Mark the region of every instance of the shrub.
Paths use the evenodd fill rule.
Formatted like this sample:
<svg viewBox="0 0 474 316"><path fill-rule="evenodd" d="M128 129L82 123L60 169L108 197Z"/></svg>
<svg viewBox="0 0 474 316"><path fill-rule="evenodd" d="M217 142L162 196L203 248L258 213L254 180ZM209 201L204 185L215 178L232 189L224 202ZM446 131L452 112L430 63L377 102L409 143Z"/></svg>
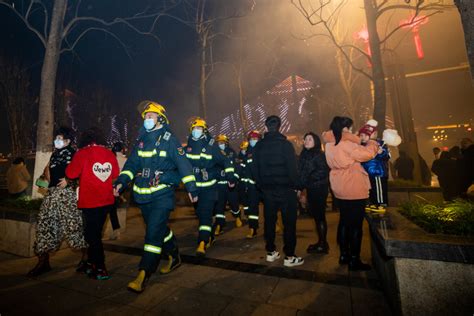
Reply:
<svg viewBox="0 0 474 316"><path fill-rule="evenodd" d="M452 202L434 204L425 202L407 202L401 205L400 213L430 233L443 234L449 234L467 236L474 236L474 203L471 201L463 200L459 199Z"/></svg>

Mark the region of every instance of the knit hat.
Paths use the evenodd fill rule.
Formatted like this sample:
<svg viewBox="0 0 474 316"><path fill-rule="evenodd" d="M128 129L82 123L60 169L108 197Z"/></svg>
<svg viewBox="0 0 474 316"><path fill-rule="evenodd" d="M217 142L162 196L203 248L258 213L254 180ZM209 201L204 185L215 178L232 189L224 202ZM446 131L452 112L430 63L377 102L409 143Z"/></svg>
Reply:
<svg viewBox="0 0 474 316"><path fill-rule="evenodd" d="M361 134L365 134L371 137L372 135L376 130L378 123L376 120L372 119L371 118L359 131L359 135Z"/></svg>

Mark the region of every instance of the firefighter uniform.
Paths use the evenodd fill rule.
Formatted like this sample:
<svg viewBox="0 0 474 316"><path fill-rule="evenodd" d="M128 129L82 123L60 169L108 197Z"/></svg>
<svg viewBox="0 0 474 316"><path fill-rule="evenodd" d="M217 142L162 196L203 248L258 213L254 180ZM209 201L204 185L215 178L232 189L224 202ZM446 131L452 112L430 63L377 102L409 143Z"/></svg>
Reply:
<svg viewBox="0 0 474 316"><path fill-rule="evenodd" d="M215 205L218 197L217 184L219 177L219 166L224 169L226 180L233 184L235 181L234 173L235 169L230 160L219 148L216 142L207 132L207 126L205 121L201 119L195 119L191 125L191 131L198 127L203 131L202 135L196 138L192 135L189 136L187 145L185 151L188 159L192 166L198 189L198 201L195 206L197 215L199 219L197 256L205 256L206 248L210 246L212 234L212 217Z"/></svg>
<svg viewBox="0 0 474 316"><path fill-rule="evenodd" d="M138 292L143 291L145 281L157 269L161 256L168 258L170 262L159 272L164 273L169 272L180 264L180 260L175 236L168 226L168 220L170 213L174 208L175 200L175 189L182 181L190 194L196 197L197 189L191 165L186 158L184 149L168 127L168 121L164 113L164 109L159 104L148 101L142 116L144 117L147 112L154 112L159 114L163 124L161 128L149 131L142 127L136 144L130 156L127 160L115 184L122 184L122 189L133 181L132 188L135 200L141 210L146 226L146 232L144 244L144 252L139 265L139 277L133 282L129 284L129 289Z"/></svg>
<svg viewBox="0 0 474 316"><path fill-rule="evenodd" d="M229 187L225 170L220 166L218 166L218 172L219 172L217 188L218 188L218 199L215 208L215 226L214 233L217 237L221 232L226 223L225 214L225 209L228 202L230 206L232 215L236 218L236 227L241 227L242 223L240 218L239 199L237 187L231 188ZM222 152L228 157L235 168L236 164L236 153L228 144L228 138L224 135L219 135L216 139ZM225 144L225 149L222 150L221 144ZM235 178L238 178L238 174L234 172Z"/></svg>

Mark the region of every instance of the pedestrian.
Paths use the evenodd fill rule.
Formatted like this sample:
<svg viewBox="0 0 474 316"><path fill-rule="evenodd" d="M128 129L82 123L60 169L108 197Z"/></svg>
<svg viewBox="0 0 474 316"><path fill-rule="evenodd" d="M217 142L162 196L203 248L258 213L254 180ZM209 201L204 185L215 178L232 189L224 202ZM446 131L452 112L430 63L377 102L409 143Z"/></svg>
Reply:
<svg viewBox="0 0 474 316"><path fill-rule="evenodd" d="M228 182L229 188L235 188L235 169L230 158L221 151L217 144L208 131L206 122L202 119L194 118L190 125L190 133L186 149L186 156L191 164L198 189L198 200L195 206L197 215L199 219L198 236L198 246L196 250L197 256L202 257L206 255L206 248L210 247L214 237L212 229L212 218L213 212L218 196L217 188L216 184L219 177L219 168L223 169L225 173L225 178Z"/></svg>
<svg viewBox="0 0 474 316"><path fill-rule="evenodd" d="M414 163L412 159L403 151L399 151L399 156L400 157L395 160L394 168L396 172L397 176L397 178L405 180L413 181L414 179L413 173L414 169Z"/></svg>
<svg viewBox="0 0 474 316"><path fill-rule="evenodd" d="M155 273L162 257L168 259L167 263L160 271L161 275L170 273L181 265L181 260L175 236L168 225L169 217L175 206L175 190L182 181L189 193L189 197L192 202L197 202L197 190L195 180L190 163L185 157L185 152L180 142L169 127L169 121L163 106L153 101L142 101L138 107L144 121L135 145L116 182L114 192L117 197L123 191L129 183L133 181L133 192L135 200L140 208L146 225L146 230L144 244L144 252L138 267L139 271L136 279L128 284L128 289L137 293L143 292L152 274Z"/></svg>
<svg viewBox="0 0 474 316"><path fill-rule="evenodd" d="M226 179L226 172L222 167L218 166L218 180L217 184L218 192L218 199L215 205L215 211L214 211L216 220L214 226L214 233L216 237L221 234L226 223L225 210L228 203L232 214L235 219L235 227L242 227L242 222L240 216L238 190L237 186L230 188L227 180ZM226 135L220 134L215 139L222 153L228 157L236 170L236 164L237 156L235 152L229 144L229 140ZM235 171L233 175L238 177Z"/></svg>
<svg viewBox="0 0 474 316"><path fill-rule="evenodd" d="M25 161L22 157L18 157L13 160L12 164L7 171L6 175L7 187L10 198L15 199L21 198L26 196L26 191L29 185L29 181L32 179L26 167Z"/></svg>
<svg viewBox="0 0 474 316"><path fill-rule="evenodd" d="M298 166L300 181L300 190L306 189L306 192L308 209L315 222L318 238L318 242L314 244L310 244L307 249L307 253L322 253L327 254L329 251L329 245L327 241L327 232L326 209L327 200L329 189L329 168L327 164L324 152L322 150L320 138L314 132L309 132L304 135L304 145L299 158Z"/></svg>
<svg viewBox="0 0 474 316"><path fill-rule="evenodd" d="M433 151L434 159L435 160L439 159L440 158L441 150L439 147L435 147L431 150Z"/></svg>
<svg viewBox="0 0 474 316"><path fill-rule="evenodd" d="M462 192L466 195L469 188L474 182L474 145L471 139L467 138L463 138L461 141L461 151L463 156L465 172L465 176L462 178L464 179L462 187Z"/></svg>
<svg viewBox="0 0 474 316"><path fill-rule="evenodd" d="M458 171L458 166L456 160L452 158L450 153L446 151L443 151L439 159L434 162L432 168L433 173L437 175L440 186L442 190L444 201L451 201L456 198L459 194L458 189L458 183L461 183Z"/></svg>
<svg viewBox="0 0 474 316"><path fill-rule="evenodd" d="M99 128L92 127L82 133L78 143L79 149L66 169L66 175L68 179L79 179L78 200L78 208L82 210L84 221L84 234L88 247L87 253L88 255L85 272L91 278L99 280L108 280L110 277L106 268L105 261L105 256L102 241L102 230L107 216L115 202L113 191L113 179L117 178L119 174L119 169L117 161L114 154L105 147L106 143L105 138Z"/></svg>
<svg viewBox="0 0 474 316"><path fill-rule="evenodd" d="M325 145L326 160L330 168L330 185L337 199L340 210L339 236L340 255L339 264L349 264L349 270L353 271L362 270L370 270L370 266L364 263L360 260L360 256L362 237L362 227L365 211L366 201L369 196L370 182L368 175L361 164L374 158L378 150L378 145L374 140L369 140L365 146L360 144L360 139L356 135L352 134L352 128L353 122L351 118L335 116L332 120L329 131L323 133L323 138Z"/></svg>
<svg viewBox="0 0 474 316"><path fill-rule="evenodd" d="M82 212L77 208L76 182L67 180L65 171L67 167L71 162L76 152L72 145L73 135L73 131L69 128L65 127L61 127L55 132L54 145L54 150L47 165L44 170L43 176L48 182L48 189L41 205L37 220L36 231L36 236L33 248L38 258L38 263L28 274L28 276L38 276L51 270L49 259L49 254L54 251L58 250L63 240L66 240L68 244L71 248L84 250L87 246L84 235ZM86 254L83 250L83 255L77 267L78 272L82 271L85 267Z"/></svg>
<svg viewBox="0 0 474 316"><path fill-rule="evenodd" d="M388 162L390 158L390 153L386 144L381 140L375 140L379 143L379 148L376 156L372 159L362 163L362 165L368 174L371 185L369 193L369 200L365 211L384 213L388 204ZM377 133L377 129L378 121L371 119L360 129L358 133L362 145L366 146L370 139L374 138Z"/></svg>
<svg viewBox="0 0 474 316"><path fill-rule="evenodd" d="M242 158L240 173L240 181L245 185L245 202L243 208L248 219L249 231L245 238L252 239L256 237L259 226L259 204L261 197L260 193L256 185L256 181L255 174L251 171L256 162L254 155L255 147L262 137L261 133L257 129L249 132L247 136L248 146L245 154Z"/></svg>
<svg viewBox="0 0 474 316"><path fill-rule="evenodd" d="M298 180L296 154L293 146L281 132L280 134L281 121L280 117L272 115L265 120L265 124L267 131L264 135L263 139L256 144L254 151L253 158L255 161L252 167L252 172L255 176L257 186L263 191L264 213L264 233L267 253L265 261L272 262L280 258L280 253L276 250L275 241L275 228L278 210L281 210L283 224L284 254L285 252L284 266L291 267L302 265L304 262L303 258L296 256L295 251L296 243L297 191Z"/></svg>

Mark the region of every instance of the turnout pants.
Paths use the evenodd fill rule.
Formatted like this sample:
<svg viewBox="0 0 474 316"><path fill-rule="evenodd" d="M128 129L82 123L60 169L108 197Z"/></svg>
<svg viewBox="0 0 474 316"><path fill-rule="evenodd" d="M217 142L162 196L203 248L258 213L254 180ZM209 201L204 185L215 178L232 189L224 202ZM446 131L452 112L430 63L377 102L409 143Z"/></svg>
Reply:
<svg viewBox="0 0 474 316"><path fill-rule="evenodd" d="M200 189L198 196L198 201L195 205L197 215L199 220L198 237L198 244L202 241L209 244L212 234L212 222L213 212L215 205L217 201L218 193L216 185L208 188Z"/></svg>
<svg viewBox="0 0 474 316"><path fill-rule="evenodd" d="M387 206L388 204L388 178L386 177L374 177L370 176L369 178L370 180L371 186L369 198L370 202L370 204L378 206L382 205L383 206Z"/></svg>
<svg viewBox="0 0 474 316"><path fill-rule="evenodd" d="M225 218L225 209L228 202L231 208L231 212L234 217L240 217L239 203L237 189L235 188L229 188L227 182L225 183L220 183L217 185L218 197L217 203L215 204L215 208L216 224L219 225L224 226L226 221Z"/></svg>
<svg viewBox="0 0 474 316"><path fill-rule="evenodd" d="M168 221L170 213L174 208L174 191L170 191L149 203L139 205L146 225L146 232L144 244L144 252L139 265L139 270L144 270L149 273L153 273L157 270L162 254L167 255L177 251L176 239L168 225Z"/></svg>
<svg viewBox="0 0 474 316"><path fill-rule="evenodd" d="M244 206L244 211L245 211L248 218L249 228L258 229L259 225L259 203L260 199L259 197L259 193L255 185L253 184L248 184L247 191L247 202Z"/></svg>
<svg viewBox="0 0 474 316"><path fill-rule="evenodd" d="M284 252L286 256L294 256L295 254L296 240L297 196L294 190L287 188L281 188L283 189L263 190L264 210L265 219L264 224L264 233L266 244L266 252L272 252L276 250L275 241L275 228L277 217L277 213L280 208L281 212L284 229Z"/></svg>

